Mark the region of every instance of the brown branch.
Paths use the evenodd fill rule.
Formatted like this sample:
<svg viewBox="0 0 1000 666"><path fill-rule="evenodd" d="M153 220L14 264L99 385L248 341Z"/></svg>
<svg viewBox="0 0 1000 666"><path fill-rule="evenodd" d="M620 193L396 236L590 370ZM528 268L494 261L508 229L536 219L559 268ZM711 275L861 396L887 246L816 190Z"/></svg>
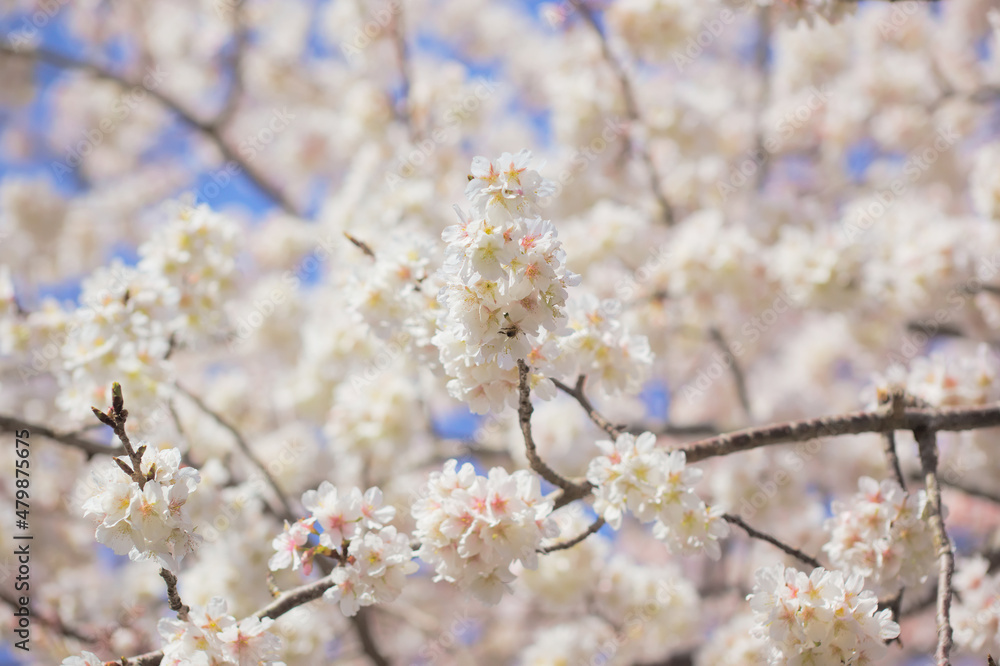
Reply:
<svg viewBox="0 0 1000 666"><path fill-rule="evenodd" d="M186 125L209 139L218 149L224 160L236 164L251 182L258 189L290 215L301 217L302 213L298 209L283 193L280 189L251 167L224 138L220 129L215 123L200 120L178 102L155 88L146 88L147 93L164 107L173 113ZM97 64L81 60L43 48L20 50L10 45L0 43L0 54L16 57L34 59L64 69L80 71L100 79L112 82L124 89L143 87L141 81L137 82Z"/></svg>
<svg viewBox="0 0 1000 666"><path fill-rule="evenodd" d="M358 613L350 619L357 632L359 638L364 652L375 666L390 666L390 662L382 655L371 631L369 608L359 608Z"/></svg>
<svg viewBox="0 0 1000 666"><path fill-rule="evenodd" d="M757 192L762 192L766 184L771 165L771 160L765 145L765 139L760 126L770 98L770 69L768 60L771 35L770 6L758 6L757 25L759 33L755 48L754 58L756 68L760 71L761 89L757 104L755 121L756 125L754 153L754 160L759 156L763 157L755 174L755 188Z"/></svg>
<svg viewBox="0 0 1000 666"><path fill-rule="evenodd" d="M744 374L735 356L730 350L730 348L720 329L715 326L709 327L709 336L719 349L725 354L729 355L731 359L730 368L733 378L739 401L744 412L747 417L752 420L752 412Z"/></svg>
<svg viewBox="0 0 1000 666"><path fill-rule="evenodd" d="M583 0L568 0L578 11L600 42L602 56L619 82L628 118L633 125L639 125L643 123L632 84L622 62L612 53L607 39L602 31L590 6ZM630 142L643 163L649 178L651 191L661 209L664 223L671 227L675 222L673 210L662 190L660 176L647 146L637 146L630 127L628 133Z"/></svg>
<svg viewBox="0 0 1000 666"><path fill-rule="evenodd" d="M884 452L888 463L901 488L906 492L906 481L901 466L896 447L895 434L894 430L889 430L882 433ZM905 413L906 395L902 389L896 388L880 397L880 408L891 419L895 422L899 422Z"/></svg>
<svg viewBox="0 0 1000 666"><path fill-rule="evenodd" d="M333 586L333 581L327 576L320 580L293 589L286 592L266 606L252 614L260 619L269 618L276 619L296 608L321 597L326 590ZM121 662L127 666L157 666L161 663L163 655L162 650L139 655L126 659Z"/></svg>
<svg viewBox="0 0 1000 666"><path fill-rule="evenodd" d="M151 480L155 474L155 462L145 476L142 472L141 466L143 455L146 449L145 445L140 446L138 450L134 449L125 428L129 412L124 407L124 400L121 385L115 381L112 385L112 405L106 413L95 407L91 408L98 420L112 428L115 434L121 441L131 463L131 468L118 458L112 458L118 465L134 482L138 484L140 489L144 488L146 481Z"/></svg>
<svg viewBox="0 0 1000 666"><path fill-rule="evenodd" d="M281 504L284 512L274 511L292 523L296 521L296 517L287 498L265 465L251 451L247 442L240 432L231 424L219 414L210 408L201 398L176 383L175 388L189 399L204 413L229 432L233 437L238 447L254 466L259 470L273 490Z"/></svg>
<svg viewBox="0 0 1000 666"><path fill-rule="evenodd" d="M27 430L33 435L37 434L64 445L82 450L89 459L96 455L104 455L117 456L125 453L124 447L104 444L80 437L76 432L60 433L39 424L28 422L12 416L0 415L0 432L16 432L22 430Z"/></svg>
<svg viewBox="0 0 1000 666"><path fill-rule="evenodd" d="M103 639L90 635L63 623L57 612L39 612L30 602L28 608L31 617L42 625L59 634L86 644L95 645L99 644ZM7 590L0 588L0 599L14 611L18 610L22 606Z"/></svg>
<svg viewBox="0 0 1000 666"><path fill-rule="evenodd" d="M892 415L882 411L867 411L781 423L746 429L685 444L680 449L685 450L689 464L709 458L754 449L774 444L804 441L816 438L903 429L911 430L925 428L936 431L956 431L976 429L1000 425L1000 404L993 403L984 406L931 409L921 408L907 409L898 421Z"/></svg>
<svg viewBox="0 0 1000 666"><path fill-rule="evenodd" d="M374 252L368 244L345 231L344 235L348 240L365 254L374 260L376 256Z"/></svg>
<svg viewBox="0 0 1000 666"><path fill-rule="evenodd" d="M815 558L799 550L780 541L779 539L754 528L749 525L741 518L733 514L725 513L722 517L728 522L741 528L752 538L767 542L775 546L786 553L798 559L807 565L815 569L822 566L820 562Z"/></svg>
<svg viewBox="0 0 1000 666"><path fill-rule="evenodd" d="M401 89L398 101L397 112L406 127L410 141L414 144L421 139L422 134L415 125L413 115L411 95L412 77L412 69L407 47L402 6L400 5L395 8L395 15L390 25L392 34L394 50L396 54L401 81Z"/></svg>
<svg viewBox="0 0 1000 666"><path fill-rule="evenodd" d="M545 480L563 490L556 502L555 508L559 508L570 502L583 497L590 493L592 487L590 483L586 481L576 484L563 477L550 468L539 456L532 435L530 422L533 411L533 407L530 400L529 369L524 359L518 359L519 381L519 405L518 410L520 426L525 443L526 454L530 467Z"/></svg>
<svg viewBox="0 0 1000 666"><path fill-rule="evenodd" d="M229 66L231 81L223 106L210 126L217 132L221 132L223 128L233 117L239 105L244 86L242 69L244 52L247 44L247 29L242 10L242 2L229 6L232 15L233 33Z"/></svg>
<svg viewBox="0 0 1000 666"><path fill-rule="evenodd" d="M928 521L933 533L939 564L939 572L937 590L936 615L938 639L935 654L938 666L950 666L950 654L953 644L953 632L950 620L952 593L951 581L954 571L954 552L945 529L940 488L937 477L938 453L936 442L936 433L931 429L923 427L914 430L923 471L925 475L925 485L931 512Z"/></svg>
<svg viewBox="0 0 1000 666"><path fill-rule="evenodd" d="M995 503L1000 504L1000 493L993 491L967 485L957 481L953 481L939 477L938 482L942 487L946 487L963 493L971 497L982 499Z"/></svg>
<svg viewBox="0 0 1000 666"><path fill-rule="evenodd" d="M595 409L584 393L586 376L581 374L577 379L575 387L570 387L559 380L554 378L550 378L557 388L561 390L575 399L587 413L589 418L612 438L616 438L626 430L624 426L619 426L612 424Z"/></svg>
<svg viewBox="0 0 1000 666"><path fill-rule="evenodd" d="M191 608L183 603L177 589L177 578L173 573L166 569L161 567L159 574L166 584L167 588L169 608L177 613L178 619L184 622L188 621L188 615Z"/></svg>
<svg viewBox="0 0 1000 666"><path fill-rule="evenodd" d="M604 526L605 522L604 517L598 517L585 531L570 540L538 549L537 553L546 554L557 551L568 549L582 542L591 535L596 533Z"/></svg>

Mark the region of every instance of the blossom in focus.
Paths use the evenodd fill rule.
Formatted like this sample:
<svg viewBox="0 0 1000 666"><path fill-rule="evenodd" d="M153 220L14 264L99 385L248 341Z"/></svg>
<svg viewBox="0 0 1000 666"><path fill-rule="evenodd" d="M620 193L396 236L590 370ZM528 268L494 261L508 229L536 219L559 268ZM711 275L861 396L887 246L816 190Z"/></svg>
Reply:
<svg viewBox="0 0 1000 666"><path fill-rule="evenodd" d="M863 577L856 575L846 576L841 572L816 568L809 574L778 564L757 569L753 591L748 597L755 621L752 633L766 639L770 652L767 663L776 665L789 663L838 664L857 665L874 663L888 652L885 641L899 636L899 625L893 621L891 609L878 610L878 600L874 592L863 588Z"/></svg>
<svg viewBox="0 0 1000 666"><path fill-rule="evenodd" d="M656 446L656 436L648 431L637 436L627 433L620 434L615 442L605 440L596 442L603 454L592 460L587 472L587 479L594 485L595 509L614 529L620 529L626 510L643 522L653 522L653 536L667 544L672 551L689 554L701 552L716 560L722 555L719 540L728 534L728 528L718 507L708 507L692 489L703 473L700 469L687 467L683 450L668 452Z"/></svg>
<svg viewBox="0 0 1000 666"><path fill-rule="evenodd" d="M97 522L96 539L120 555L128 553L131 560L154 558L164 567L175 572L179 570L179 562L198 545L201 539L196 533L188 513L183 509L189 494L197 488L200 478L197 471L190 467L181 468L181 455L179 450L171 448L152 453L147 451L140 471L146 475L155 465L155 475L141 487L116 466L109 464L95 471L93 488L97 491L84 502L82 508L85 516L94 518ZM144 445L139 441L136 448Z"/></svg>
<svg viewBox="0 0 1000 666"><path fill-rule="evenodd" d="M833 565L849 574L858 574L865 578L866 587L882 597L888 598L896 594L903 586L911 586L925 581L934 568L935 556L932 533L928 523L929 508L926 490L908 493L893 478L879 482L869 477L863 477L858 482L859 492L845 502L835 501L832 506L833 515L825 524L831 538L823 547Z"/></svg>
<svg viewBox="0 0 1000 666"><path fill-rule="evenodd" d="M542 498L538 476L523 469L510 473L499 467L492 468L486 477L477 475L472 465L467 462L459 468L456 460L448 460L441 472L431 472L424 497L414 504L412 513L417 523L414 536L422 544L416 555L435 567L436 579L454 582L486 603L496 604L515 577L509 568L516 560L530 570L537 566L537 549L542 538L557 536L556 524L550 517L553 501Z"/></svg>

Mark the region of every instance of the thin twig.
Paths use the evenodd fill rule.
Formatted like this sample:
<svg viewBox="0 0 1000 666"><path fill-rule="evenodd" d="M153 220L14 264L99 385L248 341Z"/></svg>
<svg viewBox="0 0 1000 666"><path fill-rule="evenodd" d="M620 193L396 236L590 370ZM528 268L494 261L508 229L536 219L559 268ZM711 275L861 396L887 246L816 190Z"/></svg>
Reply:
<svg viewBox="0 0 1000 666"><path fill-rule="evenodd" d="M763 122L763 117L770 99L770 82L771 76L769 64L769 51L771 36L770 5L758 7L757 23L758 31L758 37L755 47L755 65L760 74L761 88L758 100L755 120L756 128L755 137L754 160L760 159L755 176L755 187L757 192L763 192L771 166L771 160L767 150L761 126Z"/></svg>
<svg viewBox="0 0 1000 666"><path fill-rule="evenodd" d="M89 459L96 455L105 455L116 456L126 453L123 447L109 444L104 444L80 437L76 432L60 433L42 425L26 421L12 416L0 415L0 432L16 432L27 429L32 435L38 435L54 441L83 451Z"/></svg>
<svg viewBox="0 0 1000 666"><path fill-rule="evenodd" d="M238 430L219 414L210 408L201 398L176 383L175 384L176 389L188 398L204 413L229 432L233 437L241 451L260 472L268 482L281 504L283 509L282 517L291 523L295 522L296 517L287 498L265 465L253 454L246 440Z"/></svg>
<svg viewBox="0 0 1000 666"><path fill-rule="evenodd" d="M583 0L569 0L578 11L600 42L602 56L612 70L620 85L627 115L632 126L641 126L643 123L632 84L622 62L612 53L607 39L602 31L590 6ZM662 190L660 176L647 146L637 144L631 126L628 130L630 142L643 163L649 178L651 191L661 209L664 223L671 227L675 221L674 213Z"/></svg>
<svg viewBox="0 0 1000 666"><path fill-rule="evenodd" d="M396 8L391 25L392 37L397 59L401 82L401 88L397 108L397 112L406 127L411 143L417 143L423 135L416 126L413 114L411 95L412 77L412 69L407 46L403 13L403 9L401 5Z"/></svg>
<svg viewBox="0 0 1000 666"><path fill-rule="evenodd" d="M575 399L587 413L589 418L612 438L616 438L625 431L625 427L612 424L595 409L585 394L585 385L586 375L580 375L577 379L575 387L570 387L559 380L551 377L551 381L556 385L555 386Z"/></svg>
<svg viewBox="0 0 1000 666"><path fill-rule="evenodd" d="M253 168L225 139L213 120L208 122L199 119L177 101L152 86L146 89L150 97L156 100L164 107L175 114L181 121L207 138L217 147L224 160L236 164L254 185L258 189L290 215L301 217L302 213L281 190ZM81 71L97 78L115 83L124 89L142 87L142 83L133 81L98 64L81 60L43 48L36 48L21 50L6 44L0 44L0 54L16 57L34 59L60 68Z"/></svg>
<svg viewBox="0 0 1000 666"><path fill-rule="evenodd" d="M350 619L356 630L364 652L375 666L389 666L390 662L382 655L371 631L369 609L365 608L360 608L355 616Z"/></svg>
<svg viewBox="0 0 1000 666"><path fill-rule="evenodd" d="M746 386L745 375L734 354L731 352L728 344L720 329L715 326L709 327L709 336L719 349L725 354L729 355L731 359L729 366L732 374L739 401L744 412L748 419L752 419L752 413L748 391Z"/></svg>
<svg viewBox="0 0 1000 666"><path fill-rule="evenodd" d="M940 488L937 477L938 455L935 432L927 427L914 429L914 436L917 442L922 468L925 475L925 484L930 510L928 521L933 533L939 564L936 610L938 640L935 655L938 666L950 666L950 654L953 644L953 632L950 620L952 593L951 581L954 571L954 553L945 528L944 522Z"/></svg>
<svg viewBox="0 0 1000 666"><path fill-rule="evenodd" d="M243 93L243 59L247 41L247 29L242 10L242 3L237 3L231 6L233 33L229 66L231 81L223 106L210 125L215 130L221 132L225 125L231 120L237 109Z"/></svg>
<svg viewBox="0 0 1000 666"><path fill-rule="evenodd" d="M587 495L592 487L590 483L586 481L580 484L576 484L563 477L550 468L539 456L533 439L530 422L533 410L530 398L529 369L524 359L518 359L519 381L519 406L518 410L520 426L525 443L526 454L530 467L545 480L564 491L556 502L556 508Z"/></svg>
<svg viewBox="0 0 1000 666"><path fill-rule="evenodd" d="M320 580L293 589L286 592L266 606L255 612L253 616L263 619L268 618L276 619L296 608L321 597L325 591L335 584L328 575ZM123 663L127 666L157 666L161 663L163 655L162 650L139 655L124 660Z"/></svg>
<svg viewBox="0 0 1000 666"><path fill-rule="evenodd" d="M906 492L906 483L896 448L895 430L888 430L882 433L884 452L888 463L902 489ZM897 388L884 395L880 395L881 409L895 422L900 422L905 412L906 395L902 389Z"/></svg>
<svg viewBox="0 0 1000 666"><path fill-rule="evenodd" d="M345 231L344 235L348 240L365 254L374 260L376 256L373 250L368 244Z"/></svg>
<svg viewBox="0 0 1000 666"><path fill-rule="evenodd" d="M571 548L583 541L591 535L596 533L604 526L605 522L604 517L598 517L586 530L577 536L567 541L550 546L541 548L536 551L542 554L546 554L557 551Z"/></svg>
<svg viewBox="0 0 1000 666"><path fill-rule="evenodd" d="M982 499L995 503L1000 504L1000 494L992 490L988 490L968 485L939 476L938 481L939 485L958 491L971 497Z"/></svg>
<svg viewBox="0 0 1000 666"><path fill-rule="evenodd" d="M118 382L113 382L112 387L112 405L106 413L95 407L91 408L98 420L112 428L115 434L121 441L131 463L131 467L118 458L113 458L114 462L143 490L146 482L153 479L155 475L155 462L145 475L142 471L142 458L147 446L143 445L134 450L125 428L129 412L125 409L122 388Z"/></svg>
<svg viewBox="0 0 1000 666"><path fill-rule="evenodd" d="M800 561L813 568L818 568L822 566L820 562L815 558L801 551L780 541L779 539L754 528L749 525L741 518L733 514L726 513L722 516L726 521L743 529L750 537L770 543L786 553L800 560Z"/></svg>

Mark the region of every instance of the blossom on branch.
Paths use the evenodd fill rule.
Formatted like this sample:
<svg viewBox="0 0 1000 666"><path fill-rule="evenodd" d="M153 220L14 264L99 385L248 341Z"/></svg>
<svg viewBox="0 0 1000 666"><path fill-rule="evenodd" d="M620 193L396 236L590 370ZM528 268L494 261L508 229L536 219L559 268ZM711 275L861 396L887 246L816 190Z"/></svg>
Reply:
<svg viewBox="0 0 1000 666"><path fill-rule="evenodd" d="M556 523L549 516L553 507L552 501L542 498L538 476L523 469L510 473L499 467L492 468L486 477L477 475L472 465L467 462L459 468L456 460L448 460L441 472L432 472L425 490L427 494L413 505L412 513L417 522L414 535L422 544L416 555L435 567L436 579L456 583L486 603L496 604L515 578L509 567L516 561L531 570L537 566L537 549L542 538L557 536Z"/></svg>
<svg viewBox="0 0 1000 666"><path fill-rule="evenodd" d="M713 559L719 559L721 552L719 540L728 534L728 526L722 518L722 511L717 507L708 507L692 489L703 474L699 468L686 467L684 451L667 452L656 446L656 436L648 431L638 436L627 433L620 434L615 442L605 440L596 442L604 454L591 461L586 478L594 485L595 509L614 529L620 529L625 512L629 511L644 523L653 522L653 534L673 551L688 554L703 552Z"/></svg>

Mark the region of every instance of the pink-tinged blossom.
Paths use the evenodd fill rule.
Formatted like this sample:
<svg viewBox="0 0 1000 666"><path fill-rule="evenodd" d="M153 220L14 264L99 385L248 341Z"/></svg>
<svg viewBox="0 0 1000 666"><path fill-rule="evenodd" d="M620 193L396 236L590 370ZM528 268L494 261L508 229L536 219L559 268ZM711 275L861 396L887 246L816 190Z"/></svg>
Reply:
<svg viewBox="0 0 1000 666"><path fill-rule="evenodd" d="M473 466L467 463L458 468L457 461L449 459L442 471L431 473L424 497L413 506L413 517L418 521L414 535L422 544L416 555L435 567L436 579L456 583L486 603L496 604L515 578L509 567L517 561L531 570L537 566L537 549L542 538L555 536L559 531L550 517L552 502L542 497L538 477L524 469L510 473L499 467L492 468L486 477L476 475Z"/></svg>
<svg viewBox="0 0 1000 666"><path fill-rule="evenodd" d="M874 592L863 588L863 579L859 576L846 577L842 572L817 568L808 574L780 564L757 569L754 590L748 597L755 622L751 632L767 642L768 664L840 664L857 665L873 663L887 653L886 641L899 635L899 625L893 621L891 609L878 610L878 600Z"/></svg>
<svg viewBox="0 0 1000 666"><path fill-rule="evenodd" d="M605 440L596 442L603 454L592 460L586 478L594 485L595 509L614 529L620 529L626 512L630 512L643 522L653 522L653 534L673 551L688 554L703 552L714 560L722 556L719 540L728 535L728 527L722 518L722 510L717 507L708 507L692 489L703 473L700 469L686 466L684 451L667 452L656 445L656 436L648 431L637 436L627 433L620 434L615 442Z"/></svg>

